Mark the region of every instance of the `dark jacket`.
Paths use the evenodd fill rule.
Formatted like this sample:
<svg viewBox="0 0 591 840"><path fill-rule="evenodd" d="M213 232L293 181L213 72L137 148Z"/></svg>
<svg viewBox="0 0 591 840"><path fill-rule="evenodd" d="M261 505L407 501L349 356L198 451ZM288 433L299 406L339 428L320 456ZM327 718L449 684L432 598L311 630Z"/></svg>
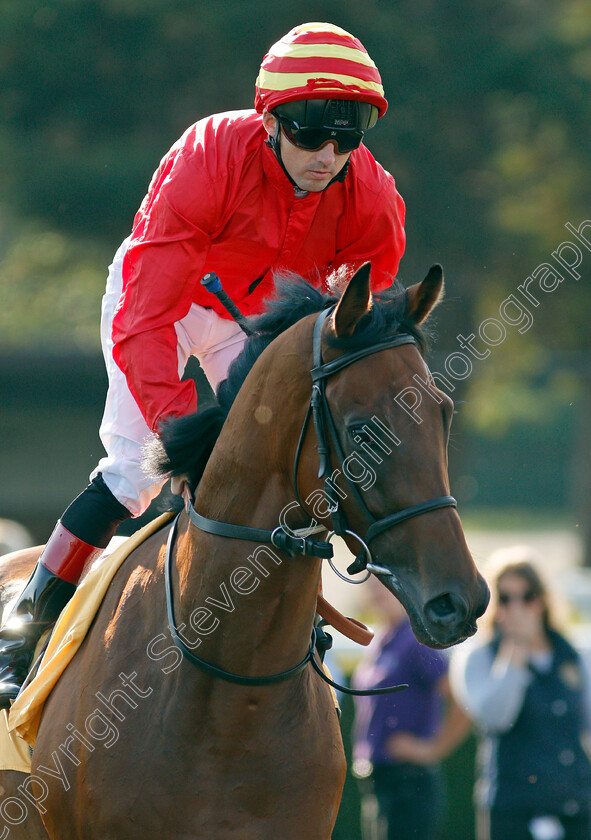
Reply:
<svg viewBox="0 0 591 840"><path fill-rule="evenodd" d="M545 672L529 666L533 676L527 688L521 710L514 725L504 733L488 736L480 755L489 766L480 768L487 774L490 785L489 805L497 809L526 811L532 815L549 813L574 815L587 808L591 802L591 765L581 745L581 735L586 730L585 689L585 676L580 658L572 646L559 633L551 632L550 637L554 653L550 670ZM494 659L500 642L495 639L491 644Z"/></svg>

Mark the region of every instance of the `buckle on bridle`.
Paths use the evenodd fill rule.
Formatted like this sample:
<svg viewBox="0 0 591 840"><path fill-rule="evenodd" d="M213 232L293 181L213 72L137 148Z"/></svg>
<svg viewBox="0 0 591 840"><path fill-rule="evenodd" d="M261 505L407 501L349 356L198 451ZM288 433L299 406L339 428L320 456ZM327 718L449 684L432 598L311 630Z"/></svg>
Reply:
<svg viewBox="0 0 591 840"><path fill-rule="evenodd" d="M277 526L271 533L270 541L278 549L285 552L291 557L295 557L297 554L308 555L331 561L334 553L329 541L314 540L307 537L290 534L285 531L282 526Z"/></svg>
<svg viewBox="0 0 591 840"><path fill-rule="evenodd" d="M271 535L271 543L278 549L286 552L290 557L294 557L297 553L301 554L305 554L305 538L289 535L281 526L277 526L273 531Z"/></svg>

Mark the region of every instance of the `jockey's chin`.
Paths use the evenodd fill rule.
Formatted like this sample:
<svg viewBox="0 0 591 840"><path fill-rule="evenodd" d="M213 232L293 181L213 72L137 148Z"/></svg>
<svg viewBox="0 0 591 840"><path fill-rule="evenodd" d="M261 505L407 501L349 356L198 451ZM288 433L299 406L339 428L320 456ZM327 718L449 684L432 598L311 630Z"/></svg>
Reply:
<svg viewBox="0 0 591 840"><path fill-rule="evenodd" d="M310 192L319 192L325 189L328 185L341 171L349 159L351 153L339 154L336 150L334 141L328 141L320 148L312 151L308 151L295 146L282 135L281 142L281 155L284 166L290 176L300 189Z"/></svg>

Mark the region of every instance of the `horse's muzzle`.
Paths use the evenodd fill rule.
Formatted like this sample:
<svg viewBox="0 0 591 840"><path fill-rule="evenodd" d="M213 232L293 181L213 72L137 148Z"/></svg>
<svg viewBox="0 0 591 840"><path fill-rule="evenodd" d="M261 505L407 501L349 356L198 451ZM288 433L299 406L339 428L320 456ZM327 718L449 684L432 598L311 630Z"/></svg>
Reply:
<svg viewBox="0 0 591 840"><path fill-rule="evenodd" d="M484 581L481 578L479 596L472 608L464 597L452 591L440 594L426 603L423 610L423 621L425 629L433 641L438 646L446 647L460 642L473 635L476 631L476 621L485 611L489 601L490 593Z"/></svg>

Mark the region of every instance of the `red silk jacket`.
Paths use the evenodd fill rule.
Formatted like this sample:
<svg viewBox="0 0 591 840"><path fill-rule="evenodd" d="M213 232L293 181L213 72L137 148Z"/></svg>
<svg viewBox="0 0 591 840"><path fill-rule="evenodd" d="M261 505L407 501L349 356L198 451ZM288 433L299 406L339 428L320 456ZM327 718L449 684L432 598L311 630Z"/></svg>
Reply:
<svg viewBox="0 0 591 840"><path fill-rule="evenodd" d="M260 115L251 110L214 115L191 126L162 160L138 212L123 263L123 290L113 322L114 359L126 376L131 391L150 428L156 429L161 418L195 412L197 399L193 380L179 381L175 322L185 317L193 303L212 308L223 317L230 317L215 297L203 289L199 281L206 272L217 272L227 293L247 316L263 310L263 300L272 294L274 272L285 268L298 273L313 284L326 286L328 274L338 269L352 271L369 259L372 263L372 288L376 291L389 285L395 277L405 244L403 200L396 190L393 177L382 168L363 145L352 153L346 180L333 183L324 191L298 197L271 149L264 142L266 135Z"/></svg>

